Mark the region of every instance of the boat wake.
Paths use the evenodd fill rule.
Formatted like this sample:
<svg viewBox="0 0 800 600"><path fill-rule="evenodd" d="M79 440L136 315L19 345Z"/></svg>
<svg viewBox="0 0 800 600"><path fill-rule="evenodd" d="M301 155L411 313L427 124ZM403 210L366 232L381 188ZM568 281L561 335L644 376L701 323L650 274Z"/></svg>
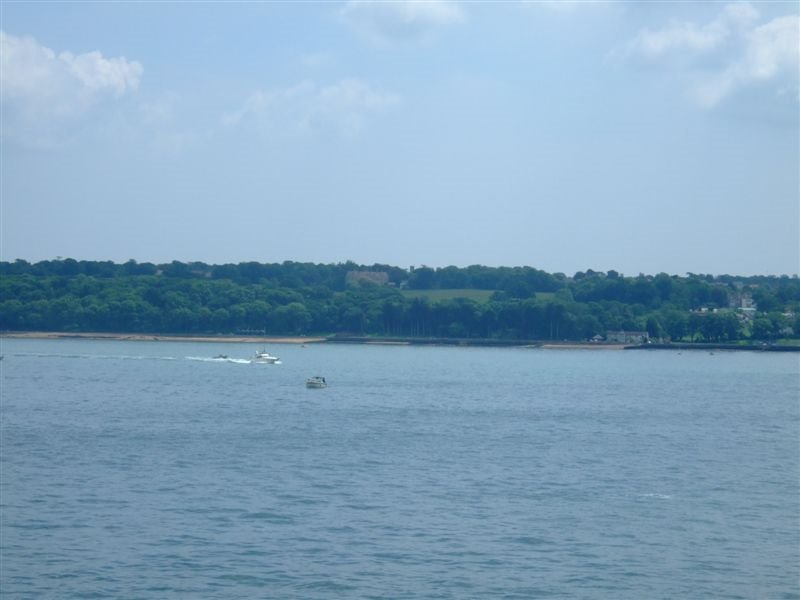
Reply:
<svg viewBox="0 0 800 600"><path fill-rule="evenodd" d="M183 360L214 363L253 364L283 364L280 360L269 363L248 358L225 357L219 356L215 357L203 356L161 356L139 355L107 355L40 353L15 353L6 355L7 358L18 358L23 359L27 358L44 359L100 360L139 361L179 361Z"/></svg>
<svg viewBox="0 0 800 600"><path fill-rule="evenodd" d="M208 357L192 356L188 356L185 360L195 361L215 363L223 363L246 364L250 364L252 361L249 359L240 358L222 357Z"/></svg>
<svg viewBox="0 0 800 600"><path fill-rule="evenodd" d="M63 359L96 360L162 360L171 361L180 360L180 357L162 356L134 355L106 355L84 354L67 354L45 353L16 353L10 356L21 358Z"/></svg>

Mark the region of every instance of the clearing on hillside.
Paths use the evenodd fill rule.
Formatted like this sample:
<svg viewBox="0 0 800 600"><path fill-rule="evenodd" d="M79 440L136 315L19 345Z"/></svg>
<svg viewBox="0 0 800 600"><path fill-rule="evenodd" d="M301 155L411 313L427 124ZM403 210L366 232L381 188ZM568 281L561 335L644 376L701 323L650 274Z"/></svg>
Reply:
<svg viewBox="0 0 800 600"><path fill-rule="evenodd" d="M408 298L424 298L432 302L460 298L464 298L472 300L479 303L484 303L488 302L494 292L493 290L470 289L433 289L431 290L402 290L403 295Z"/></svg>
<svg viewBox="0 0 800 600"><path fill-rule="evenodd" d="M402 294L407 298L424 298L431 302L460 298L464 298L472 300L478 303L488 303L495 291L496 290L472 289L442 289L420 290L407 290L402 290ZM538 299L543 300L552 298L554 294L551 292L536 292L534 296Z"/></svg>

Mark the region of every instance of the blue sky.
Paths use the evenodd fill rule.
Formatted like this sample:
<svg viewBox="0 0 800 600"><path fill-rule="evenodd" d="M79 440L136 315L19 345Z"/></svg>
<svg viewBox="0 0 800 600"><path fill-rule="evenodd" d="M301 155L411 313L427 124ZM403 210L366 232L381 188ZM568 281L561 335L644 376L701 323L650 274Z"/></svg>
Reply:
<svg viewBox="0 0 800 600"><path fill-rule="evenodd" d="M798 30L800 25L797 2L553 2L69 3L1 3L0 77L2 100L1 259L66 257L118 261L280 262L285 261L384 263L401 266L528 265L554 272L613 269L625 273L797 274L800 269Z"/></svg>

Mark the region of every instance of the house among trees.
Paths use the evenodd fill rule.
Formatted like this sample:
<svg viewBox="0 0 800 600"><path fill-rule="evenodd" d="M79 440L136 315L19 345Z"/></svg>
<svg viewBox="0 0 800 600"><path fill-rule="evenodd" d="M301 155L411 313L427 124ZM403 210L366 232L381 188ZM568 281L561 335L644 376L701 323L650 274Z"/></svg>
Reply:
<svg viewBox="0 0 800 600"><path fill-rule="evenodd" d="M618 331L607 331L606 336L606 341L612 343L640 344L649 342L649 335L647 331L625 331L622 330Z"/></svg>
<svg viewBox="0 0 800 600"><path fill-rule="evenodd" d="M755 310L757 307L752 295L748 292L744 291L737 291L735 292L729 293L729 308L747 310Z"/></svg>

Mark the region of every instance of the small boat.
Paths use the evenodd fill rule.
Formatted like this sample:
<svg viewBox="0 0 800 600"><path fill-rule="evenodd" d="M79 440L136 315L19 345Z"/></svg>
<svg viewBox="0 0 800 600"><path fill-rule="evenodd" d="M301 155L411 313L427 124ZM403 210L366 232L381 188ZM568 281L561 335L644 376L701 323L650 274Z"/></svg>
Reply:
<svg viewBox="0 0 800 600"><path fill-rule="evenodd" d="M228 355L223 354L219 354L213 357L215 359L228 359Z"/></svg>
<svg viewBox="0 0 800 600"><path fill-rule="evenodd" d="M306 382L306 387L311 388L323 388L327 387L327 383L325 377L316 376L309 378Z"/></svg>
<svg viewBox="0 0 800 600"><path fill-rule="evenodd" d="M279 358L270 354L265 350L256 352L252 362L259 363L273 364L279 360Z"/></svg>

